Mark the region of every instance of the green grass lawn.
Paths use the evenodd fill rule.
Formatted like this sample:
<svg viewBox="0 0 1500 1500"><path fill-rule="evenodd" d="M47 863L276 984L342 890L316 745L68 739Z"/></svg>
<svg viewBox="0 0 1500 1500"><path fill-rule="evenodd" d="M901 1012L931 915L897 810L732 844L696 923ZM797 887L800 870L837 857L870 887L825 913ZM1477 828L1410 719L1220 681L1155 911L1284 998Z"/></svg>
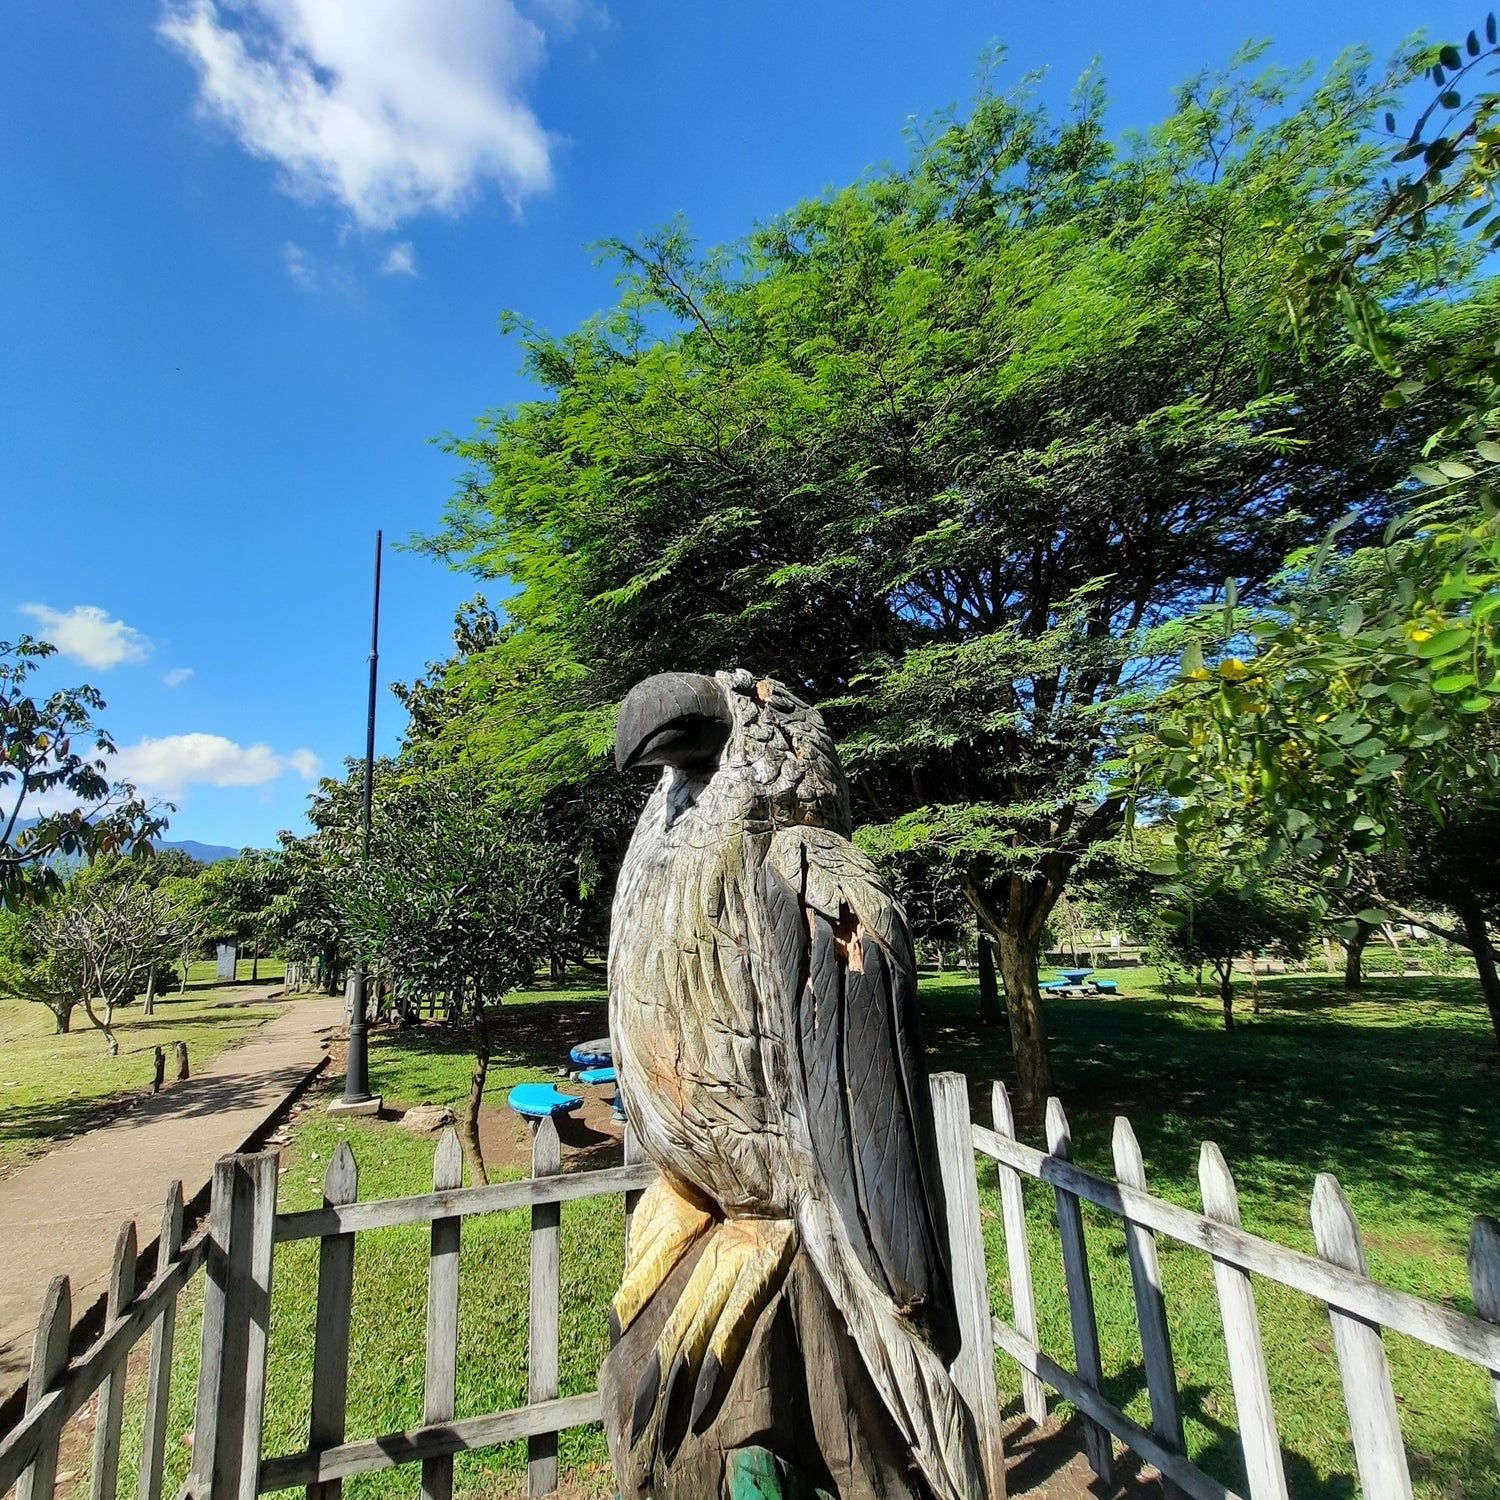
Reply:
<svg viewBox="0 0 1500 1500"><path fill-rule="evenodd" d="M1377 1278L1471 1312L1463 1260L1474 1213L1500 1213L1500 1074L1493 1037L1472 979L1375 978L1361 1000L1345 1001L1336 980L1317 975L1261 979L1264 1011L1229 1037L1219 1027L1217 1000L1161 999L1149 970L1121 970L1119 999L1047 1002L1055 1065L1081 1163L1111 1176L1109 1136L1114 1113L1132 1118L1156 1193L1196 1209L1198 1143L1216 1139L1236 1173L1247 1228L1303 1250L1313 1249L1306 1211L1316 1171L1335 1171L1359 1215ZM427 1231L402 1228L359 1236L348 1433L360 1437L420 1423L424 1351ZM1337 1500L1357 1493L1326 1312L1309 1299L1257 1280L1256 1289L1293 1494ZM1488 1376L1399 1336L1386 1338L1419 1496L1500 1500L1500 1473ZM524 1402L528 1216L520 1212L464 1222L458 1415L473 1415ZM1208 1257L1163 1243L1161 1256L1191 1455L1243 1493L1228 1376ZM610 1199L563 1206L562 1394L591 1389L606 1348L605 1309L621 1272L622 1204ZM387 1123L330 1120L319 1106L303 1113L283 1154L282 1208L319 1202L321 1176L338 1141L350 1139L361 1167L361 1197L420 1192L430 1185L432 1145ZM306 1444L316 1283L316 1247L304 1242L277 1250L266 1453L294 1452ZM515 1080L550 1077L570 1043L605 1029L601 991L540 989L499 1012L490 1089L497 1102ZM1142 1424L1150 1424L1122 1235L1110 1219L1084 1206L1108 1395ZM926 974L921 986L931 1066L969 1074L976 1120L989 1122L988 1079L1011 1077L1007 1036L975 1027L976 989L962 973ZM469 1058L464 1040L430 1028L373 1038L372 1087L407 1101L459 1102L467 1087ZM1028 1218L1044 1348L1063 1364L1073 1364L1051 1190L1028 1182ZM196 1300L186 1312L175 1384L172 1485L185 1473L196 1355ZM460 1493L509 1493L525 1467L522 1445L458 1459ZM995 1170L980 1159L981 1197L995 1312L1010 1315ZM607 1455L597 1428L563 1435L563 1466L598 1475ZM415 1472L402 1469L348 1481L350 1500L410 1494ZM1015 1366L997 1357L1002 1401L1020 1410ZM1039 1123L1028 1120L1020 1133L1040 1145Z"/></svg>
<svg viewBox="0 0 1500 1500"><path fill-rule="evenodd" d="M155 1046L185 1040L194 1071L278 1011L274 1003L250 1006L224 1004L246 993L242 986L195 986L192 969L187 994L158 996L154 1016L145 1017L140 1002L116 1010L115 1027L120 1049L117 1057L108 1055L102 1034L90 1025L81 1007L74 1011L70 1034L56 1035L53 1014L41 1005L13 999L0 999L0 1174L12 1171L46 1151L53 1142L97 1124L121 1100L151 1086ZM202 965L211 981L213 965Z"/></svg>

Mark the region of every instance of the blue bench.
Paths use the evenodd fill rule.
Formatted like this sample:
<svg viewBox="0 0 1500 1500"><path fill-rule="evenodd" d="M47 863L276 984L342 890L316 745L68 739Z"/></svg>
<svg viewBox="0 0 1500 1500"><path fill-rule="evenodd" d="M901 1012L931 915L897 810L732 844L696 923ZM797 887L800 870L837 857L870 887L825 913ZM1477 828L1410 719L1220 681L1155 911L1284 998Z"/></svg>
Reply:
<svg viewBox="0 0 1500 1500"><path fill-rule="evenodd" d="M1113 994L1118 992L1118 983L1113 980L1104 979L1092 981L1094 987L1099 993L1108 994Z"/></svg>
<svg viewBox="0 0 1500 1500"><path fill-rule="evenodd" d="M617 1082L616 1072L613 1067L601 1067L588 1068L580 1072L577 1076L579 1082L589 1085L599 1085Z"/></svg>
<svg viewBox="0 0 1500 1500"><path fill-rule="evenodd" d="M509 1106L518 1114L530 1122L569 1113L582 1107L583 1101L581 1097L561 1093L554 1084L524 1083L513 1087L508 1097Z"/></svg>
<svg viewBox="0 0 1500 1500"><path fill-rule="evenodd" d="M611 1042L607 1036L599 1039L583 1042L573 1047L570 1052L570 1059L576 1067L588 1069L613 1066L613 1058Z"/></svg>

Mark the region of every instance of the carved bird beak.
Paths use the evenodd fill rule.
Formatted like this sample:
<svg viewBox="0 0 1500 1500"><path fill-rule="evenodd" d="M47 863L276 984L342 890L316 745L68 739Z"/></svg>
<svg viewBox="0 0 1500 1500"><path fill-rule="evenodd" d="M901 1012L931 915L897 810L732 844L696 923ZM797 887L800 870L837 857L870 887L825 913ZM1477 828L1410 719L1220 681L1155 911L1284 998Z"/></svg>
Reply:
<svg viewBox="0 0 1500 1500"><path fill-rule="evenodd" d="M638 767L673 765L683 769L700 769L712 766L728 737L734 721L725 691L714 678L699 674L668 672L645 679L632 688L622 704L617 721L615 754L617 769L622 772Z"/></svg>

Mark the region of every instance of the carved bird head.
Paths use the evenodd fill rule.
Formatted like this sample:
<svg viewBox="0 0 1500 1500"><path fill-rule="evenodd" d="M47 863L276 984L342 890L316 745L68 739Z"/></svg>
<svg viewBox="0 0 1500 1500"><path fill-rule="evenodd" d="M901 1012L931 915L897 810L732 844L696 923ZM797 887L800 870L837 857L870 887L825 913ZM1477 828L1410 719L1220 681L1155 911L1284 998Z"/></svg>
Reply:
<svg viewBox="0 0 1500 1500"><path fill-rule="evenodd" d="M644 766L663 767L694 790L718 786L748 802L739 815L767 819L775 825L807 824L826 827L847 837L851 831L847 788L832 740L820 714L780 683L739 669L715 674L662 673L638 683L625 698L617 720L616 763L621 772Z"/></svg>

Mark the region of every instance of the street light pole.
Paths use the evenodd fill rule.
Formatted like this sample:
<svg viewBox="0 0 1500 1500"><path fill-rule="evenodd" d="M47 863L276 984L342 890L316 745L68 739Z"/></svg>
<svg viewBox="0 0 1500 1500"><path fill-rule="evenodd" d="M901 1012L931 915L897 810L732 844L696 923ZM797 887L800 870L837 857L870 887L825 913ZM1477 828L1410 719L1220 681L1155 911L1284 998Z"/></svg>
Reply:
<svg viewBox="0 0 1500 1500"><path fill-rule="evenodd" d="M365 976L362 964L357 961L351 975L347 1062L344 1091L341 1099L330 1108L334 1113L378 1113L382 1103L381 1097L370 1095L368 1068L368 1031ZM367 860L371 836L375 739L382 542L382 532L377 530L375 549L372 630L369 664L366 746L362 806L361 861Z"/></svg>

